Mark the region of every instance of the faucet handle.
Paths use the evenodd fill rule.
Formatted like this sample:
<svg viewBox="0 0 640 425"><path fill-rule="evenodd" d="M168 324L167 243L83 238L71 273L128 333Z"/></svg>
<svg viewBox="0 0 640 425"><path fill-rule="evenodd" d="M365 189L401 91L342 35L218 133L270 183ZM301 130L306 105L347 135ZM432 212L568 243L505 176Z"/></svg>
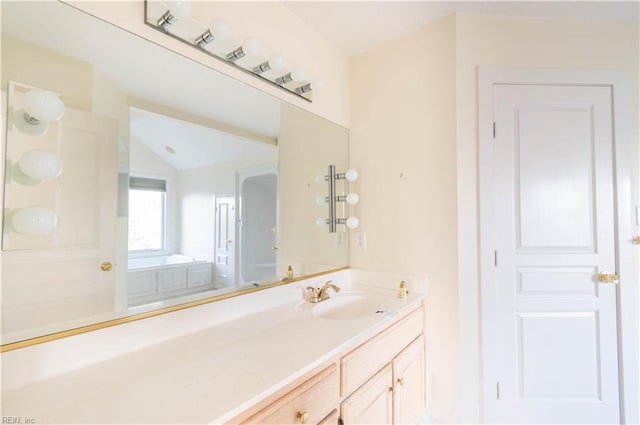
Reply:
<svg viewBox="0 0 640 425"><path fill-rule="evenodd" d="M308 301L312 303L317 303L318 301L318 292L319 292L318 288L315 288L310 286L306 288L307 293L309 294L309 298Z"/></svg>

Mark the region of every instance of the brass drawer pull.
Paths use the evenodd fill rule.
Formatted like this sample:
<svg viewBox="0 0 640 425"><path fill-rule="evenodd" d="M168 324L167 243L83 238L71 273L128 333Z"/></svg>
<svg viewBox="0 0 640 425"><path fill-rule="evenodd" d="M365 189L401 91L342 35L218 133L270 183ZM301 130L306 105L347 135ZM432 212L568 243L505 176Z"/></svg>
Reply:
<svg viewBox="0 0 640 425"><path fill-rule="evenodd" d="M307 411L299 411L296 416L300 424L306 424L309 414Z"/></svg>

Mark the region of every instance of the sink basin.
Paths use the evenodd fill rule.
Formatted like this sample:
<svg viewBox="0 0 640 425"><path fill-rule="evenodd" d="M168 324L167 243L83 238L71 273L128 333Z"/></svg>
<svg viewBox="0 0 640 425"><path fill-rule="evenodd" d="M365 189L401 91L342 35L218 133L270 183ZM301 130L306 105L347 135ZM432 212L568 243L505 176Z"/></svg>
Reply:
<svg viewBox="0 0 640 425"><path fill-rule="evenodd" d="M382 315L391 311L392 301L387 297L379 297L356 293L348 293L346 294L338 294L327 300L317 304L312 310L314 316L327 319L355 319L369 316Z"/></svg>

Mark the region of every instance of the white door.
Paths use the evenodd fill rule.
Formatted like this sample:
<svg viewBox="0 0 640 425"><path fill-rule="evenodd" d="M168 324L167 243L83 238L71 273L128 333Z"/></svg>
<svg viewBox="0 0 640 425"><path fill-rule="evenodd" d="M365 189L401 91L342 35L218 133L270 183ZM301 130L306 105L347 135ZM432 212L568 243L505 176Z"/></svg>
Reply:
<svg viewBox="0 0 640 425"><path fill-rule="evenodd" d="M63 172L58 178L38 185L22 185L12 182L6 185L5 202L8 208L15 209L30 205L44 206L54 210L58 218L57 228L49 235L34 236L5 231L3 240L2 297L3 322L2 327L3 334L80 319L114 312L115 270L102 270L101 263L115 263L116 204L117 200L117 121L68 107L63 118L59 123L52 123L46 134L39 136L29 136L12 127L7 132L7 159L15 161L28 150L43 149L53 152L63 161Z"/></svg>
<svg viewBox="0 0 640 425"><path fill-rule="evenodd" d="M234 240L235 236L235 199L233 196L215 197L215 276L214 285L218 289L234 285L235 275L234 271L235 265L235 258L234 254L235 250Z"/></svg>
<svg viewBox="0 0 640 425"><path fill-rule="evenodd" d="M495 345L486 352L496 364L496 393L484 397L495 397L496 421L507 423L618 423L619 418L616 310L616 285L598 283L598 273L616 271L614 208L612 95L610 87L496 84L493 91L495 130L494 142L495 226L495 321L492 329Z"/></svg>

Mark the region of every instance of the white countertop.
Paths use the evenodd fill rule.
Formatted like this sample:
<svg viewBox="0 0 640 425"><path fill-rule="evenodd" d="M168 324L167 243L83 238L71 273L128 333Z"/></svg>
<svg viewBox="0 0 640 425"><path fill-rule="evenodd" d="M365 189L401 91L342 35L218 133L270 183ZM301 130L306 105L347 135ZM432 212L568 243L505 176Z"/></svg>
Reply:
<svg viewBox="0 0 640 425"><path fill-rule="evenodd" d="M393 291L384 290L392 302L392 312L357 319L341 320L319 318L311 314L312 304L297 302L283 305L121 355L81 369L5 391L2 395L2 415L34 418L37 423L221 423L233 418L268 395L290 383L323 363L376 333L399 312L417 307L423 298L420 294L411 294L405 299L398 299Z"/></svg>

